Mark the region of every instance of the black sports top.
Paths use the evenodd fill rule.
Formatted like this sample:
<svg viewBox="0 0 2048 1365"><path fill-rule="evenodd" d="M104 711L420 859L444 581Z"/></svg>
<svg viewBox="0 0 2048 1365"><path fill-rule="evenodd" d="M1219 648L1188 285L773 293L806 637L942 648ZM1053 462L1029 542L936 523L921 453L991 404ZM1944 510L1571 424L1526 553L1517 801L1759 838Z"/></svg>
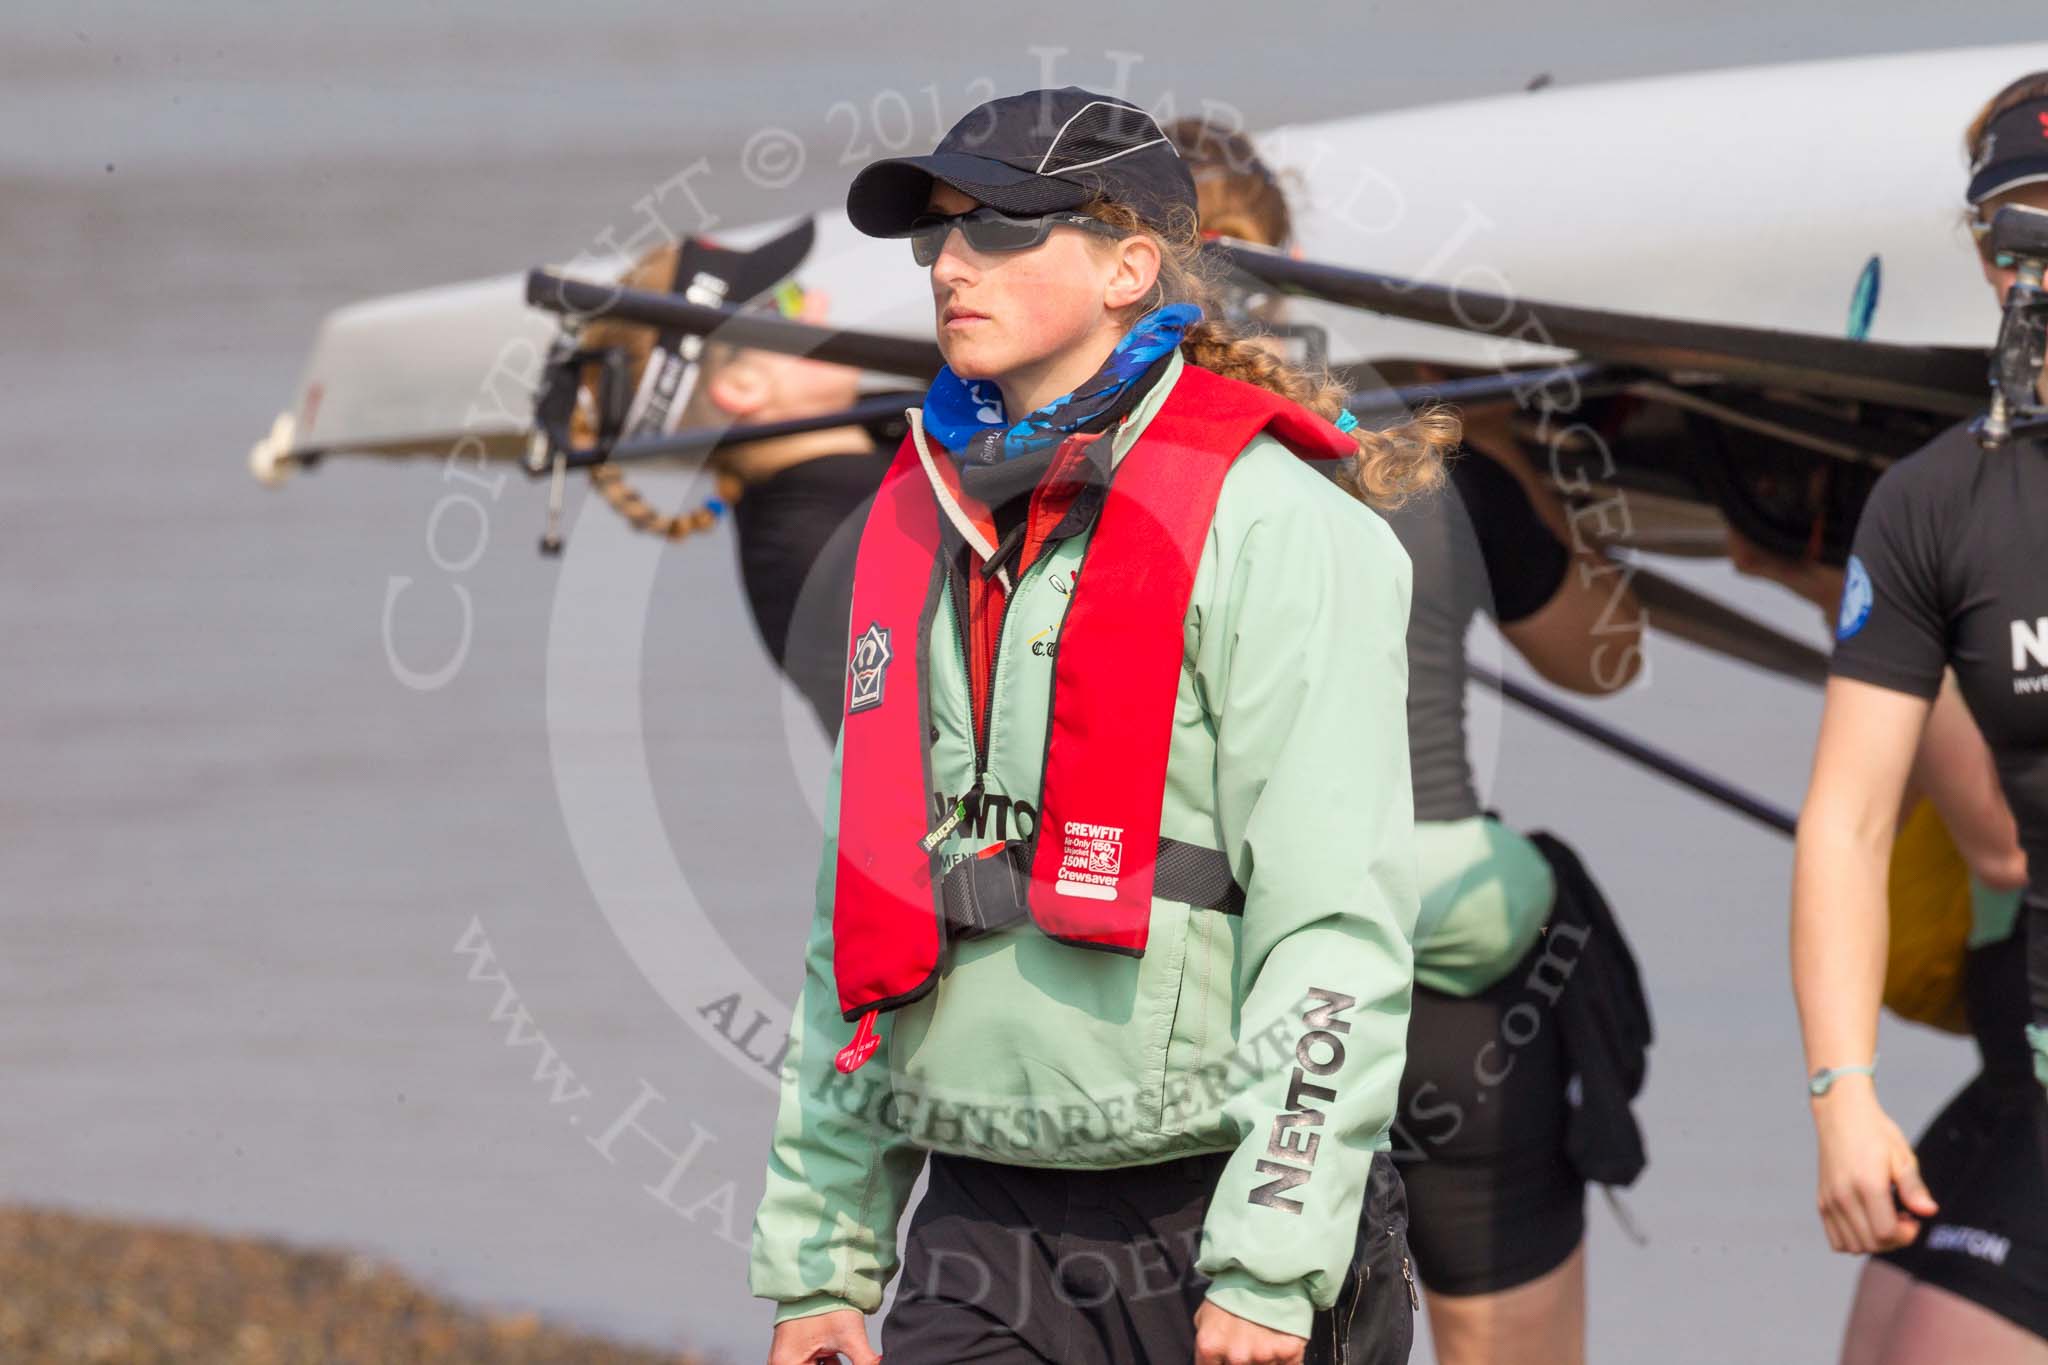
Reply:
<svg viewBox="0 0 2048 1365"><path fill-rule="evenodd" d="M1964 426L1955 427L1889 470L1880 478L1858 525L1839 615L1832 673L1930 700L1938 692L1944 665L1954 667L1964 699L1991 748L2030 863L2029 904L2048 909L2048 442L2019 440L1995 451L1982 450Z"/></svg>

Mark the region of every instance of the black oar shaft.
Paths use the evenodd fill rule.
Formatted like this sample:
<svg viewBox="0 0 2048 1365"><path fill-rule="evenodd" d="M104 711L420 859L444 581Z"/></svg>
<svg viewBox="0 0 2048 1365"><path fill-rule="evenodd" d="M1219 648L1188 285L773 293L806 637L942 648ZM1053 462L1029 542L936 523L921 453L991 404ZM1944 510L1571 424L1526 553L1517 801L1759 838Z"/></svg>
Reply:
<svg viewBox="0 0 2048 1365"><path fill-rule="evenodd" d="M1505 678L1474 664L1469 675L1483 686L1496 687L1504 696L1593 742L1757 822L1789 836L1796 832L1796 818L1773 804L1699 770L1669 754L1586 715L1512 679Z"/></svg>
<svg viewBox="0 0 2048 1365"><path fill-rule="evenodd" d="M934 377L944 362L935 343L867 333L835 330L730 307L695 304L680 297L573 279L545 269L529 271L525 290L528 303L543 310L586 318L612 318L696 335L715 336L717 341L924 380Z"/></svg>
<svg viewBox="0 0 2048 1365"><path fill-rule="evenodd" d="M1590 362L1578 362L1567 365L1508 371L1469 378L1356 391L1346 399L1345 406L1355 414L1376 415L1403 413L1433 402L1476 405L1519 399L1548 385L1561 389L1572 384L1585 391L1605 383L1624 382L1612 367Z"/></svg>
<svg viewBox="0 0 2048 1365"><path fill-rule="evenodd" d="M1624 313L1501 296L1296 258L1286 253L1225 241L1206 247L1232 267L1286 291L1401 318L1576 351L1580 355L1667 373L1693 371L1841 397L1866 399L1963 417L1981 410L1985 403L1985 352L1970 348L1888 344Z"/></svg>
<svg viewBox="0 0 2048 1365"><path fill-rule="evenodd" d="M1644 566L1639 559L1628 560L1628 581L1651 626L1721 654L1816 687L1825 685L1829 669L1827 653L1762 623L1712 597Z"/></svg>
<svg viewBox="0 0 2048 1365"><path fill-rule="evenodd" d="M815 415L763 423L685 428L666 436L621 439L608 450L577 451L566 455L566 467L571 468L663 458L673 459L700 456L721 445L735 445L846 426L864 426L900 417L906 407L920 402L917 394L889 393L861 399L851 407Z"/></svg>

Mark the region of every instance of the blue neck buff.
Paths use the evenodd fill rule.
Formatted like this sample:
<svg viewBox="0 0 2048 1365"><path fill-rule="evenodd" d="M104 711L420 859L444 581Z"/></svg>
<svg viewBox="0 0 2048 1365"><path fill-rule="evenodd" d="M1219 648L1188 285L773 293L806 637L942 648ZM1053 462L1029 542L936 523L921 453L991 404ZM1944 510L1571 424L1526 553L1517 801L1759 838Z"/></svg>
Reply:
<svg viewBox="0 0 2048 1365"><path fill-rule="evenodd" d="M1201 310L1194 305L1174 303L1137 319L1093 377L1072 391L1014 423L1007 419L999 389L993 381L964 381L947 366L933 382L922 405L925 430L955 456L979 464L996 464L1054 446L1067 436L1123 409L1133 383L1163 356L1178 347L1187 329L1201 318Z"/></svg>

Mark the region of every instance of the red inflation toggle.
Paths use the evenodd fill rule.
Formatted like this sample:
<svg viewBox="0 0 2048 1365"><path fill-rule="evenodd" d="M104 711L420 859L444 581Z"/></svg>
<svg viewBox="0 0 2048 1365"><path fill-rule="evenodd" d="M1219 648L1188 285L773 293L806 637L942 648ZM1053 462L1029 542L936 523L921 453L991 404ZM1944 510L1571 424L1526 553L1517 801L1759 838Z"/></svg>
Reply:
<svg viewBox="0 0 2048 1365"><path fill-rule="evenodd" d="M864 1064L876 1049L879 1043L879 1038L875 1030L877 1011L871 1009L861 1017L852 1040L836 1056L836 1067L841 1073L850 1074Z"/></svg>

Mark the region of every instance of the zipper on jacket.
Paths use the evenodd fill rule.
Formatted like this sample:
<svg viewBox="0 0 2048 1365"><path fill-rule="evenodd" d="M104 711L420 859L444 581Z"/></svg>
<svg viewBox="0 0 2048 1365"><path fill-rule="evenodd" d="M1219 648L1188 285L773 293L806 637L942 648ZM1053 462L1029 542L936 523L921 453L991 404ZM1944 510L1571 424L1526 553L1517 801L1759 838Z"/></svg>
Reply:
<svg viewBox="0 0 2048 1365"><path fill-rule="evenodd" d="M993 747L997 683L1009 624L1015 614L1015 608L1030 574L1039 570L1049 556L1043 551L1033 563L1017 575L1014 585L1006 595L1005 606L991 657L987 693L984 703L984 723L980 730L985 740L978 752L975 790L981 791ZM964 635L961 644L965 650Z"/></svg>
<svg viewBox="0 0 2048 1365"><path fill-rule="evenodd" d="M979 787L985 775L986 764L983 750L981 716L972 699L971 651L966 636L972 628L968 615L968 604L959 588L963 575L956 575L949 564L947 571L947 587L955 629L955 638L969 694L970 742L974 760L975 784ZM992 656L989 697L993 696L994 661Z"/></svg>
<svg viewBox="0 0 2048 1365"><path fill-rule="evenodd" d="M919 841L924 851L929 855L965 820L970 802L978 803L984 792L993 737L996 687L1008 624L1017 599L1029 575L1048 557L1042 554L1018 578L1008 595L991 656L987 692L978 713L972 702L971 661L966 632L971 628L960 588L963 575L957 575L947 566L947 588L955 626L955 637L970 695L970 737L974 759L974 779L968 793L955 803L953 809Z"/></svg>

